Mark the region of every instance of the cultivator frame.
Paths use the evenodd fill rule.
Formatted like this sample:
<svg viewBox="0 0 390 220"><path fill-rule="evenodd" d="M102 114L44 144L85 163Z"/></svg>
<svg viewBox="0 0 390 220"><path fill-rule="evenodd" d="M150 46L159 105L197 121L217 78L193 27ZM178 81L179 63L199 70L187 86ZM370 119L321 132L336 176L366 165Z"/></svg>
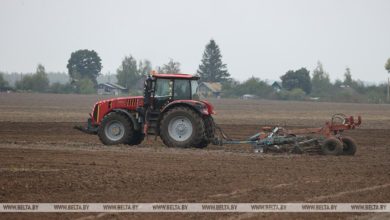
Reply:
<svg viewBox="0 0 390 220"><path fill-rule="evenodd" d="M236 141L232 140L220 129L222 136L222 140L217 136L214 142L218 145L237 144L253 144L254 151L262 153L267 152L286 152L303 154L301 153L316 153L328 155L354 155L357 147L355 142L351 137L342 137L342 132L345 130L350 130L360 126L362 119L359 115L356 123L353 116L347 117L343 114L339 113L334 115L333 114L331 121L325 123L324 127L297 129L288 129L278 126L273 128L269 127L263 127L261 131L245 140L240 140ZM322 133L326 134L326 138L320 137L314 137L298 135L299 134L307 134Z"/></svg>

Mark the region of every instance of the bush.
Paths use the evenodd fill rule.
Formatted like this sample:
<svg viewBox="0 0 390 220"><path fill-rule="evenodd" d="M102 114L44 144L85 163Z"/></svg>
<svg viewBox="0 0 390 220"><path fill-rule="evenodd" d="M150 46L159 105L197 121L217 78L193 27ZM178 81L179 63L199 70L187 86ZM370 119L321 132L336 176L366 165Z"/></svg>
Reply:
<svg viewBox="0 0 390 220"><path fill-rule="evenodd" d="M62 84L58 82L54 83L50 88L50 92L55 93L64 93L66 94L71 93L73 92L73 88L70 83Z"/></svg>
<svg viewBox="0 0 390 220"><path fill-rule="evenodd" d="M38 92L45 92L48 90L49 86L49 80L47 75L43 66L39 64L37 68L37 70L35 74L29 75L25 75L21 80L17 81L16 80L15 86L18 90L22 90Z"/></svg>
<svg viewBox="0 0 390 220"><path fill-rule="evenodd" d="M306 100L307 98L306 94L303 90L299 88L296 88L290 91L286 90L281 90L278 94L277 92L277 97L282 100Z"/></svg>
<svg viewBox="0 0 390 220"><path fill-rule="evenodd" d="M0 91L9 89L9 86L8 81L4 80L3 75L4 74L0 73Z"/></svg>
<svg viewBox="0 0 390 220"><path fill-rule="evenodd" d="M235 81L229 82L225 82L222 86L222 91L225 97L240 97L244 95L245 94L249 94L257 96L255 97L266 98L273 98L274 96L274 91L272 87L268 85L265 81L259 80L261 79L254 77L252 77L245 81L246 82L240 83Z"/></svg>
<svg viewBox="0 0 390 220"><path fill-rule="evenodd" d="M83 79L78 82L79 93L84 94L93 94L95 93L94 84L90 79L86 78Z"/></svg>

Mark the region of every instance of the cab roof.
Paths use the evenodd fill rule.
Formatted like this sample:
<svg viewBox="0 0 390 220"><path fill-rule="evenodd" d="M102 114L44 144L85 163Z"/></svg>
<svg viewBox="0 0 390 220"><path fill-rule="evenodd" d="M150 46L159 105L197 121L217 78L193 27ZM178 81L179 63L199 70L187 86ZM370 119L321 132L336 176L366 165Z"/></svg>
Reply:
<svg viewBox="0 0 390 220"><path fill-rule="evenodd" d="M190 79L199 79L199 76L188 74L156 74L152 76L155 76L153 77L160 78L173 78Z"/></svg>

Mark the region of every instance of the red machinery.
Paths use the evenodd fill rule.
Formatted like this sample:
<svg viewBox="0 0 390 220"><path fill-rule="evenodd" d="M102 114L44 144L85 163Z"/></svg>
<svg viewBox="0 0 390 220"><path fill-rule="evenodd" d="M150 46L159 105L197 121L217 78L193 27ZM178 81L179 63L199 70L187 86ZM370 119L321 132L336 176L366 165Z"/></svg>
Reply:
<svg viewBox="0 0 390 220"><path fill-rule="evenodd" d="M255 152L278 151L276 152L285 151L296 153L311 153L309 152L321 153L327 155L354 155L357 147L356 143L351 137L342 137L342 131L353 129L361 125L362 119L359 115L356 123L353 116L347 117L343 114L336 114L332 116L331 122L326 122L324 127L299 129L287 129L278 126L273 128L269 127L263 127L261 131L255 135L243 141L235 141L231 140L221 131L223 136L228 141L222 141L217 138L216 142L221 145L228 144L236 144L253 143ZM298 134L306 134L321 133L322 132L326 133L327 138L314 138L307 136L298 136Z"/></svg>
<svg viewBox="0 0 390 220"><path fill-rule="evenodd" d="M89 134L97 134L104 145L111 145L124 144L133 145L137 145L141 143L146 135L160 136L165 145L172 147L195 147L202 148L207 146L214 138L215 125L212 116L214 112L211 104L200 99L198 92L198 84L199 76L184 74L154 74L145 79L144 96L122 97L100 101L95 104L88 120L86 127L79 126L75 126L75 128Z"/></svg>

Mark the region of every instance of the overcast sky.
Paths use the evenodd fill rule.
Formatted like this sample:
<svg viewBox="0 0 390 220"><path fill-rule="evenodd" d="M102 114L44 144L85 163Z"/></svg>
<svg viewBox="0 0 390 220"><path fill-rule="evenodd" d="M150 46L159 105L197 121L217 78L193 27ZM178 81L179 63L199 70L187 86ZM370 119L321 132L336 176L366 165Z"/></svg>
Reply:
<svg viewBox="0 0 390 220"><path fill-rule="evenodd" d="M325 69L330 75L332 80L342 79L346 66L351 68L353 78L369 82L384 82L388 74L383 66L390 55L390 0L272 0L268 1L256 0L229 1L225 0L148 0L126 1L110 0L103 1L89 0L0 0L0 71L11 72L34 72L38 63L42 63L48 71L67 72L66 65L72 51L80 49L94 49L102 59L103 73L115 73L125 55L131 54L137 59L149 59L155 67L168 62L170 58L180 62L183 73L196 73L206 44L213 38L220 47L223 58L233 78L243 80L253 75L262 79L277 79L287 71L306 67L312 72L318 61L322 62Z"/></svg>

